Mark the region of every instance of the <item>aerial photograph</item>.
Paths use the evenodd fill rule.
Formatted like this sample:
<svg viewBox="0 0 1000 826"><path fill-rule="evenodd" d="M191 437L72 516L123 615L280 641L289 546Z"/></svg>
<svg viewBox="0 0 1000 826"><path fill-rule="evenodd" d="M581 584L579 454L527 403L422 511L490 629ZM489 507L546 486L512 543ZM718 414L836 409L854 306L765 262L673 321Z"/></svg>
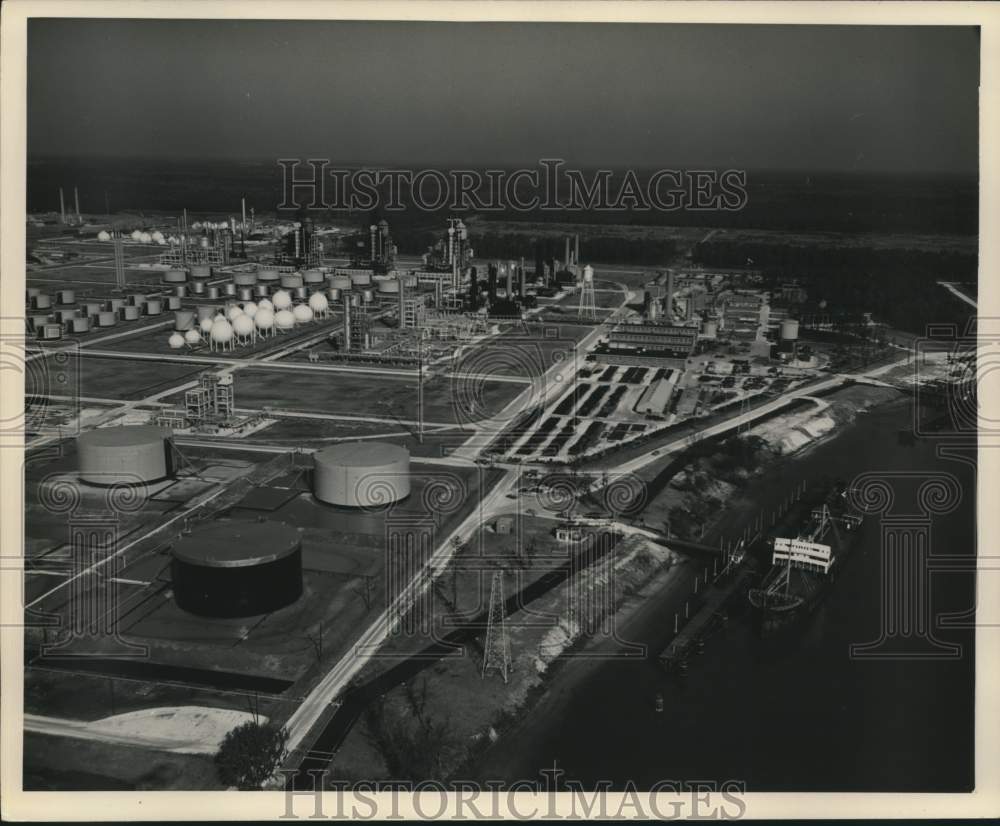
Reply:
<svg viewBox="0 0 1000 826"><path fill-rule="evenodd" d="M741 817L744 792L968 793L976 787L977 309L979 298L980 31L975 26L37 18L27 21L23 522L23 785L24 791L299 791L316 789L491 788L581 792L709 789L724 794L714 817Z"/></svg>

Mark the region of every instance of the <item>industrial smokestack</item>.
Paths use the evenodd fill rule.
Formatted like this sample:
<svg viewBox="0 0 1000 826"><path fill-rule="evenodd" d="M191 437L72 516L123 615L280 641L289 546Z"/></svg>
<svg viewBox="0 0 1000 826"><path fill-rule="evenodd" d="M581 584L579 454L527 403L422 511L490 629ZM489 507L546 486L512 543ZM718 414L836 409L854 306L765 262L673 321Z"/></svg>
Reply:
<svg viewBox="0 0 1000 826"><path fill-rule="evenodd" d="M513 290L512 286L513 280L513 268L509 263L505 265L506 269L506 289L508 301L513 297Z"/></svg>
<svg viewBox="0 0 1000 826"><path fill-rule="evenodd" d="M565 249L564 266L568 269L571 263L570 258L571 251L570 250L570 240L568 236L565 239Z"/></svg>
<svg viewBox="0 0 1000 826"><path fill-rule="evenodd" d="M490 263L488 266L488 281L487 286L488 296L491 303L495 303L496 297L496 286L498 271L495 263Z"/></svg>
<svg viewBox="0 0 1000 826"><path fill-rule="evenodd" d="M59 191L60 207L61 223L65 224L66 220L65 210L64 193L63 188L60 186Z"/></svg>
<svg viewBox="0 0 1000 826"><path fill-rule="evenodd" d="M403 278L399 278L399 303L398 307L399 317L399 328L402 329L404 325L405 305L405 287Z"/></svg>
<svg viewBox="0 0 1000 826"><path fill-rule="evenodd" d="M343 337L345 352L349 352L351 348L351 295L349 291L343 292L344 310Z"/></svg>
<svg viewBox="0 0 1000 826"><path fill-rule="evenodd" d="M82 221L81 217L79 201L78 191L77 187L74 187L75 209L78 223Z"/></svg>
<svg viewBox="0 0 1000 826"><path fill-rule="evenodd" d="M574 264L578 265L579 261L579 236L578 232L575 236Z"/></svg>
<svg viewBox="0 0 1000 826"><path fill-rule="evenodd" d="M674 282L674 273L672 269L668 269L667 274L667 289L665 309L667 321L670 322L673 320L673 304Z"/></svg>
<svg viewBox="0 0 1000 826"><path fill-rule="evenodd" d="M241 200L241 209L242 221L241 225L242 229L242 234L245 235L247 222L246 219L246 209L245 196Z"/></svg>

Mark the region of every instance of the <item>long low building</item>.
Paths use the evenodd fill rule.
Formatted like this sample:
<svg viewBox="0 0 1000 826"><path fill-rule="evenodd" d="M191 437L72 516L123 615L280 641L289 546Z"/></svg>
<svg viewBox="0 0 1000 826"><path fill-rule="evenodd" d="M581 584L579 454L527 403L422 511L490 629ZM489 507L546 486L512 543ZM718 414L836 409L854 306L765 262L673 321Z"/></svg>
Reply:
<svg viewBox="0 0 1000 826"><path fill-rule="evenodd" d="M635 407L636 412L646 414L663 415L665 410L671 399L676 382L677 371L671 371L668 375L648 387Z"/></svg>

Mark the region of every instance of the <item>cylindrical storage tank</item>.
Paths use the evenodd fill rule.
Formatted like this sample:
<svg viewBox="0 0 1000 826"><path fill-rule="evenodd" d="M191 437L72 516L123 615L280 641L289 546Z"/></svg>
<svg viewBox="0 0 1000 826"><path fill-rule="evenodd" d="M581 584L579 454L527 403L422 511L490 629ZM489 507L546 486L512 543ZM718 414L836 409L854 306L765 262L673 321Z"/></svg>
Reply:
<svg viewBox="0 0 1000 826"><path fill-rule="evenodd" d="M210 523L181 538L172 549L171 575L174 597L179 608L197 615L219 617L241 617L270 613L296 601L302 594L301 537L298 530L284 523L273 521L246 522L233 520Z"/></svg>
<svg viewBox="0 0 1000 826"><path fill-rule="evenodd" d="M361 300L361 294L357 292L353 292L351 293L345 294L345 300L349 301L350 305L354 307L360 306Z"/></svg>
<svg viewBox="0 0 1000 826"><path fill-rule="evenodd" d="M257 283L277 283L280 279L280 273L278 269L273 267L260 267L257 272Z"/></svg>
<svg viewBox="0 0 1000 826"><path fill-rule="evenodd" d="M233 281L237 286L246 287L252 287L257 284L258 276L257 272L237 272L233 274Z"/></svg>
<svg viewBox="0 0 1000 826"><path fill-rule="evenodd" d="M702 335L707 338L713 339L717 337L718 331L718 323L713 320L705 320L702 325Z"/></svg>
<svg viewBox="0 0 1000 826"><path fill-rule="evenodd" d="M325 275L320 269L309 269L303 272L302 276L305 284L322 284L325 280Z"/></svg>
<svg viewBox="0 0 1000 826"><path fill-rule="evenodd" d="M176 296L168 296L166 299L166 307L168 310L175 311L180 309L182 305L181 299Z"/></svg>
<svg viewBox="0 0 1000 826"><path fill-rule="evenodd" d="M407 288L414 288L418 286L418 279L416 275L412 274L408 274L403 277L403 285Z"/></svg>
<svg viewBox="0 0 1000 826"><path fill-rule="evenodd" d="M26 320L28 327L32 332L39 333L42 327L46 324L51 323L52 319L50 315L45 313L36 313L28 316Z"/></svg>
<svg viewBox="0 0 1000 826"><path fill-rule="evenodd" d="M188 278L188 274L186 270L179 268L172 268L164 271L163 276L164 283L171 284L182 284L186 282Z"/></svg>
<svg viewBox="0 0 1000 826"><path fill-rule="evenodd" d="M210 320L214 318L216 314L217 307L209 305L197 305L196 310L197 317L199 324L203 319L208 319Z"/></svg>
<svg viewBox="0 0 1000 826"><path fill-rule="evenodd" d="M68 331L74 334L84 334L89 332L91 328L91 321L89 316L87 317L78 317L70 319L68 323Z"/></svg>
<svg viewBox="0 0 1000 826"><path fill-rule="evenodd" d="M257 284L254 288L253 294L256 299L265 298L270 294L270 289L268 285L264 284Z"/></svg>
<svg viewBox="0 0 1000 826"><path fill-rule="evenodd" d="M29 303L34 298L41 294L40 288L26 288L26 303Z"/></svg>
<svg viewBox="0 0 1000 826"><path fill-rule="evenodd" d="M327 298L330 303L339 302L341 299L341 289L336 287L330 287L327 291Z"/></svg>
<svg viewBox="0 0 1000 826"><path fill-rule="evenodd" d="M330 287L337 288L343 290L349 290L352 288L353 284L351 277L346 275L335 275L330 278Z"/></svg>
<svg viewBox="0 0 1000 826"><path fill-rule="evenodd" d="M55 321L61 324L65 324L72 319L78 317L78 310L75 308L64 308L60 309L56 309L53 314Z"/></svg>
<svg viewBox="0 0 1000 826"><path fill-rule="evenodd" d="M217 300L220 296L220 291L218 286L209 286L207 289L207 297L211 300Z"/></svg>
<svg viewBox="0 0 1000 826"><path fill-rule="evenodd" d="M174 329L178 331L183 332L193 328L195 321L195 312L188 310L179 310L174 313Z"/></svg>
<svg viewBox="0 0 1000 826"><path fill-rule="evenodd" d="M400 292L400 283L398 279L392 278L388 279L379 280L377 287L378 292L384 294L394 294Z"/></svg>
<svg viewBox="0 0 1000 826"><path fill-rule="evenodd" d="M57 300L59 305L69 305L75 303L75 293L71 290L62 290L57 293Z"/></svg>
<svg viewBox="0 0 1000 826"><path fill-rule="evenodd" d="M37 294L31 299L31 304L34 309L43 310L51 309L51 297L46 294Z"/></svg>
<svg viewBox="0 0 1000 826"><path fill-rule="evenodd" d="M780 338L784 341L793 341L798 338L799 328L799 322L794 319L784 319L780 326Z"/></svg>
<svg viewBox="0 0 1000 826"><path fill-rule="evenodd" d="M80 479L85 482L101 485L124 484L142 484L163 479L172 473L171 448L168 431L159 427L148 425L99 428L83 433L77 438L77 445Z"/></svg>
<svg viewBox="0 0 1000 826"><path fill-rule="evenodd" d="M236 285L232 282L228 282L222 285L225 296L234 297L237 295L237 289Z"/></svg>
<svg viewBox="0 0 1000 826"><path fill-rule="evenodd" d="M185 298L187 295L187 286L182 284L174 287L174 296L178 298Z"/></svg>
<svg viewBox="0 0 1000 826"><path fill-rule="evenodd" d="M353 273L350 277L352 284L356 286L366 286L372 283L371 273L363 272L365 273Z"/></svg>
<svg viewBox="0 0 1000 826"><path fill-rule="evenodd" d="M112 311L103 311L98 314L98 319L97 323L99 327L110 327L115 325L117 320L116 313Z"/></svg>
<svg viewBox="0 0 1000 826"><path fill-rule="evenodd" d="M107 300L106 309L117 314L125 305L125 300L121 298L114 298Z"/></svg>
<svg viewBox="0 0 1000 826"><path fill-rule="evenodd" d="M334 445L313 454L314 464L313 491L316 498L329 504L353 508L374 508L388 505L406 498L410 492L409 451L403 447L383 442L354 442Z"/></svg>
<svg viewBox="0 0 1000 826"><path fill-rule="evenodd" d="M299 287L295 287L292 291L294 300L298 302L305 302L308 298L308 290L304 285Z"/></svg>
<svg viewBox="0 0 1000 826"><path fill-rule="evenodd" d="M198 329L192 328L184 333L184 337L185 343L191 346L197 345L202 341Z"/></svg>
<svg viewBox="0 0 1000 826"><path fill-rule="evenodd" d="M141 293L131 294L128 298L128 304L132 306L142 307L142 306L146 300L146 295Z"/></svg>
<svg viewBox="0 0 1000 826"><path fill-rule="evenodd" d="M102 311L103 307L101 303L97 302L87 302L84 306L84 313L88 316L96 316Z"/></svg>
<svg viewBox="0 0 1000 826"><path fill-rule="evenodd" d="M45 323L41 325L38 334L39 338L43 340L54 340L62 338L63 330L62 325L57 323Z"/></svg>
<svg viewBox="0 0 1000 826"><path fill-rule="evenodd" d="M206 287L204 282L200 281L195 281L191 286L191 293L194 295L204 295L206 292Z"/></svg>
<svg viewBox="0 0 1000 826"><path fill-rule="evenodd" d="M275 326L280 330L285 330L292 329L295 324L295 317L291 311L286 309L280 310L274 315Z"/></svg>
<svg viewBox="0 0 1000 826"><path fill-rule="evenodd" d="M239 300L244 302L251 301L254 296L254 291L252 287L248 287L244 286L238 288L238 296Z"/></svg>
<svg viewBox="0 0 1000 826"><path fill-rule="evenodd" d="M146 316L158 316L162 311L162 302L158 299L150 299L145 302L144 309Z"/></svg>
<svg viewBox="0 0 1000 826"><path fill-rule="evenodd" d="M168 346L172 349L182 349L185 343L185 338L183 334L175 331L168 339Z"/></svg>
<svg viewBox="0 0 1000 826"><path fill-rule="evenodd" d="M195 264L191 266L191 275L192 279L207 279L211 278L212 273L210 265L202 264Z"/></svg>
<svg viewBox="0 0 1000 826"><path fill-rule="evenodd" d="M121 318L126 321L134 321L140 319L140 307L128 305L121 308Z"/></svg>
<svg viewBox="0 0 1000 826"><path fill-rule="evenodd" d="M300 273L288 273L280 275L280 283L282 288L288 289L292 289L303 285L303 279Z"/></svg>
<svg viewBox="0 0 1000 826"><path fill-rule="evenodd" d="M361 291L362 300L366 304L371 304L374 300L374 291L371 289L365 289Z"/></svg>

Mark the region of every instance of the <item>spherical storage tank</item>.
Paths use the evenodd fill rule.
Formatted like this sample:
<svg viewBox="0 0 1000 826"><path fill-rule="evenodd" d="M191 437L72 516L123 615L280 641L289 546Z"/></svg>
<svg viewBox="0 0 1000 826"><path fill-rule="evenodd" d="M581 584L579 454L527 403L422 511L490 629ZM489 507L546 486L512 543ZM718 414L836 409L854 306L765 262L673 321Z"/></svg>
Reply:
<svg viewBox="0 0 1000 826"><path fill-rule="evenodd" d="M262 331L267 331L273 329L275 322L274 313L270 308L260 307L253 318L256 327Z"/></svg>
<svg viewBox="0 0 1000 826"><path fill-rule="evenodd" d="M387 443L373 442L355 442L335 445L314 453L313 495L323 502L346 507L377 507L391 504L407 497L410 492L409 452L403 447Z"/></svg>
<svg viewBox="0 0 1000 826"><path fill-rule="evenodd" d="M185 338L183 334L179 332L175 332L168 338L168 346L172 349L182 349L185 343Z"/></svg>
<svg viewBox="0 0 1000 826"><path fill-rule="evenodd" d="M243 339L248 338L253 334L254 328L254 320L246 314L242 314L233 320L232 324L234 333L237 337Z"/></svg>
<svg viewBox="0 0 1000 826"><path fill-rule="evenodd" d="M274 317L275 326L280 330L285 330L292 329L295 324L295 317L291 311L287 310L279 310Z"/></svg>
<svg viewBox="0 0 1000 826"><path fill-rule="evenodd" d="M284 523L274 521L246 522L232 520L211 523L180 539L173 547L171 568L174 597L179 607L194 614L219 617L240 617L268 613L295 602L302 593L301 538L298 530Z"/></svg>
<svg viewBox="0 0 1000 826"><path fill-rule="evenodd" d="M328 309L329 303L325 295L321 293L315 293L309 297L308 305L315 314L324 314Z"/></svg>
<svg viewBox="0 0 1000 826"><path fill-rule="evenodd" d="M273 296L272 300L274 308L278 310L283 310L289 308L293 302L290 295L286 290L279 290Z"/></svg>
<svg viewBox="0 0 1000 826"><path fill-rule="evenodd" d="M296 323L307 323L313 320L313 310L306 304L297 304L292 311Z"/></svg>
<svg viewBox="0 0 1000 826"><path fill-rule="evenodd" d="M201 337L196 329L189 329L184 334L184 339L187 344L191 346L199 344L201 341Z"/></svg>
<svg viewBox="0 0 1000 826"><path fill-rule="evenodd" d="M171 474L169 430L149 425L98 428L81 434L77 439L77 449L81 481L99 485L136 484L157 481Z"/></svg>

